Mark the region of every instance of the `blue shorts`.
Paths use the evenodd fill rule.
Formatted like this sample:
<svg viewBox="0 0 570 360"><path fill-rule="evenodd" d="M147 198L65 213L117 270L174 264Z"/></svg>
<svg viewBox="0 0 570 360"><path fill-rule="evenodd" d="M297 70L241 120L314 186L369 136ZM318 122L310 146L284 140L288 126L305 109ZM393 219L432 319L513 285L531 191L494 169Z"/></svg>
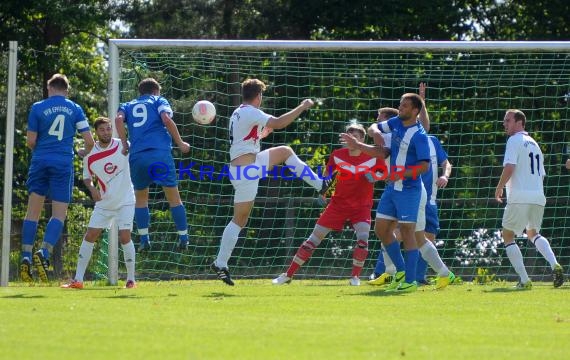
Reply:
<svg viewBox="0 0 570 360"><path fill-rule="evenodd" d="M440 229L439 225L438 210L437 205L433 205L428 202L426 205L425 215L426 217L426 221L425 232L426 232L437 235L438 234Z"/></svg>
<svg viewBox="0 0 570 360"><path fill-rule="evenodd" d="M406 223L415 223L417 220L421 197L422 189L421 187L406 187L401 191L396 191L393 186L388 186L384 191L378 204L376 215L376 218L383 218L395 220Z"/></svg>
<svg viewBox="0 0 570 360"><path fill-rule="evenodd" d="M72 189L74 184L74 172L72 159L67 160L41 159L32 159L28 174L28 178L26 184L29 194L33 192L39 195L47 197L55 201L66 203L70 204L71 200Z"/></svg>
<svg viewBox="0 0 570 360"><path fill-rule="evenodd" d="M135 190L142 190L147 188L153 183L166 187L173 187L177 186L177 176L173 158L170 151L159 150L153 149L129 155L129 161L131 177L131 181Z"/></svg>

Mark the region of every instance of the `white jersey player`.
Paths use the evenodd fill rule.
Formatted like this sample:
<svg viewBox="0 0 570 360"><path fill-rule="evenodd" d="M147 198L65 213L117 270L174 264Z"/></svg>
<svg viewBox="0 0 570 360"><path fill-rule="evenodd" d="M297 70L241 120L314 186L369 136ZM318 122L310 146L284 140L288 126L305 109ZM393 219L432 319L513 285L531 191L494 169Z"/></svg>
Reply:
<svg viewBox="0 0 570 360"><path fill-rule="evenodd" d="M99 238L103 229L109 228L113 219L119 227L119 239L123 248L124 258L127 269L127 279L126 288L136 288L134 275L135 265L135 248L131 239L131 234L134 216L135 198L133 187L130 178L128 155L122 154L123 146L120 140L112 138L112 129L110 119L100 117L95 121L94 125L98 140L92 150L84 159L84 182L91 193L92 198L96 203L85 235L79 250L78 263L75 277L71 282L61 287L79 289L83 288L83 278L92 254L95 241ZM98 187L93 186L94 178Z"/></svg>
<svg viewBox="0 0 570 360"><path fill-rule="evenodd" d="M303 100L297 107L283 115L275 117L265 113L259 109L262 102L262 94L266 87L264 83L257 79L247 79L242 84L242 105L235 110L230 118L229 128L230 144L230 180L234 188L234 212L233 217L224 230L217 257L211 268L216 274L219 279L230 286L234 285L228 269L228 261L238 239L241 229L246 225L258 191L259 179L265 176L276 165L284 163L297 177L302 179L321 193L325 192L331 182L318 176L301 160L297 156L289 146L280 146L260 151L260 140L269 134L275 129L282 129L288 126L306 110L313 106L313 101L309 99Z"/></svg>
<svg viewBox="0 0 570 360"><path fill-rule="evenodd" d="M509 108L506 112L503 122L506 132L510 137L507 143L503 165L503 170L495 192L495 199L502 204L503 188L507 187L507 203L502 220L503 234L507 255L516 272L520 276L520 280L516 287L522 289L530 289L532 284L525 269L521 252L514 238L515 234L520 236L525 229L529 240L535 245L538 251L549 263L553 272L554 287L560 287L564 282L562 266L558 263L547 239L539 234L541 226L546 202L543 187L543 180L545 176L544 157L539 145L525 130L526 116L522 111Z"/></svg>

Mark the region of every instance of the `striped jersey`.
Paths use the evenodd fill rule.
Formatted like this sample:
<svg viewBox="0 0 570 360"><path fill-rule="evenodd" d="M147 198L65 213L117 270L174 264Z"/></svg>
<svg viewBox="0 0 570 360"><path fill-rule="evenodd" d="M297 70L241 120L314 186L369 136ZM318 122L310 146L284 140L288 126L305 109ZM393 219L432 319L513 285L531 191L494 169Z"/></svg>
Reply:
<svg viewBox="0 0 570 360"><path fill-rule="evenodd" d="M392 133L390 148L390 171L408 169L418 165L422 161L430 161L428 138L423 126L419 123L406 127L402 124L402 120L397 116L382 122L377 123L379 130L384 133ZM401 191L406 187L413 187L420 188L422 184L421 176L418 175L400 180L390 182L388 186L393 186L395 190Z"/></svg>

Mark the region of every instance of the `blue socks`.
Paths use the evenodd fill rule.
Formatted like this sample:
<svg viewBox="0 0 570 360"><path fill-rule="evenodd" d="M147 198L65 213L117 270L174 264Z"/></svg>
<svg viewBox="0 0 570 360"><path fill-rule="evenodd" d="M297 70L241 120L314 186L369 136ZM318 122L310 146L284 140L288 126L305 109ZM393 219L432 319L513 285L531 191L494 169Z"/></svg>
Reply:
<svg viewBox="0 0 570 360"><path fill-rule="evenodd" d="M422 256L419 256L417 264L416 273L416 280L418 283L422 282L422 283L426 281L426 277L428 264L427 263L423 258Z"/></svg>
<svg viewBox="0 0 570 360"><path fill-rule="evenodd" d="M38 222L29 220L24 220L22 230L22 255L21 253L22 258L28 258L31 262L32 256L32 251L34 243L37 230Z"/></svg>
<svg viewBox="0 0 570 360"><path fill-rule="evenodd" d="M171 214L178 232L180 244L181 243L185 244L188 243L188 227L185 209L183 205L178 205L170 208Z"/></svg>
<svg viewBox="0 0 570 360"><path fill-rule="evenodd" d="M43 242L41 250L43 255L45 259L49 259L49 254L50 252L60 239L63 229L64 223L60 220L55 218L51 218L48 222L46 228Z"/></svg>
<svg viewBox="0 0 570 360"><path fill-rule="evenodd" d="M375 268L374 273L376 278L382 274L386 271L386 266L384 260L383 251L381 247L379 250L378 257Z"/></svg>
<svg viewBox="0 0 570 360"><path fill-rule="evenodd" d="M419 256L420 257L418 248L413 250L406 250L405 269L406 273L405 282L411 284L416 280L416 272L418 260Z"/></svg>
<svg viewBox="0 0 570 360"><path fill-rule="evenodd" d="M394 241L389 245L385 245L385 249L396 268L396 271L399 272L407 270L404 261L402 254L401 255L400 245L398 241ZM415 267L413 273L415 277Z"/></svg>
<svg viewBox="0 0 570 360"><path fill-rule="evenodd" d="M148 245L150 241L148 231L150 220L150 214L148 206L143 208L135 208L135 221L137 225L137 231L140 236L140 240L141 244Z"/></svg>

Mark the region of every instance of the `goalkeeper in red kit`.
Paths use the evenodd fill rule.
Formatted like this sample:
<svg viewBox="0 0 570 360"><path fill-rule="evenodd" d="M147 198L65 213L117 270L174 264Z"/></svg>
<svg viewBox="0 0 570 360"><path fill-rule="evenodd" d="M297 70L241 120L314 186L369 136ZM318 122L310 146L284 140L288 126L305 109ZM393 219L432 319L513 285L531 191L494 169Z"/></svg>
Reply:
<svg viewBox="0 0 570 360"><path fill-rule="evenodd" d="M373 203L373 184L364 176L368 173L376 175L378 171L387 174L384 160L367 155L359 150L348 147L344 147L333 151L329 158L324 174L331 171L336 171L336 187L328 205L319 218L309 238L303 242L295 254L287 271L271 281L275 285L290 283L293 276L303 264L309 260L315 250L330 231L341 231L347 223L350 223L356 234L357 243L353 252L353 263L350 284L356 286L360 285L359 277L368 254L368 241L371 223L371 211ZM345 131L363 142L366 134L364 127L357 123L350 123Z"/></svg>

